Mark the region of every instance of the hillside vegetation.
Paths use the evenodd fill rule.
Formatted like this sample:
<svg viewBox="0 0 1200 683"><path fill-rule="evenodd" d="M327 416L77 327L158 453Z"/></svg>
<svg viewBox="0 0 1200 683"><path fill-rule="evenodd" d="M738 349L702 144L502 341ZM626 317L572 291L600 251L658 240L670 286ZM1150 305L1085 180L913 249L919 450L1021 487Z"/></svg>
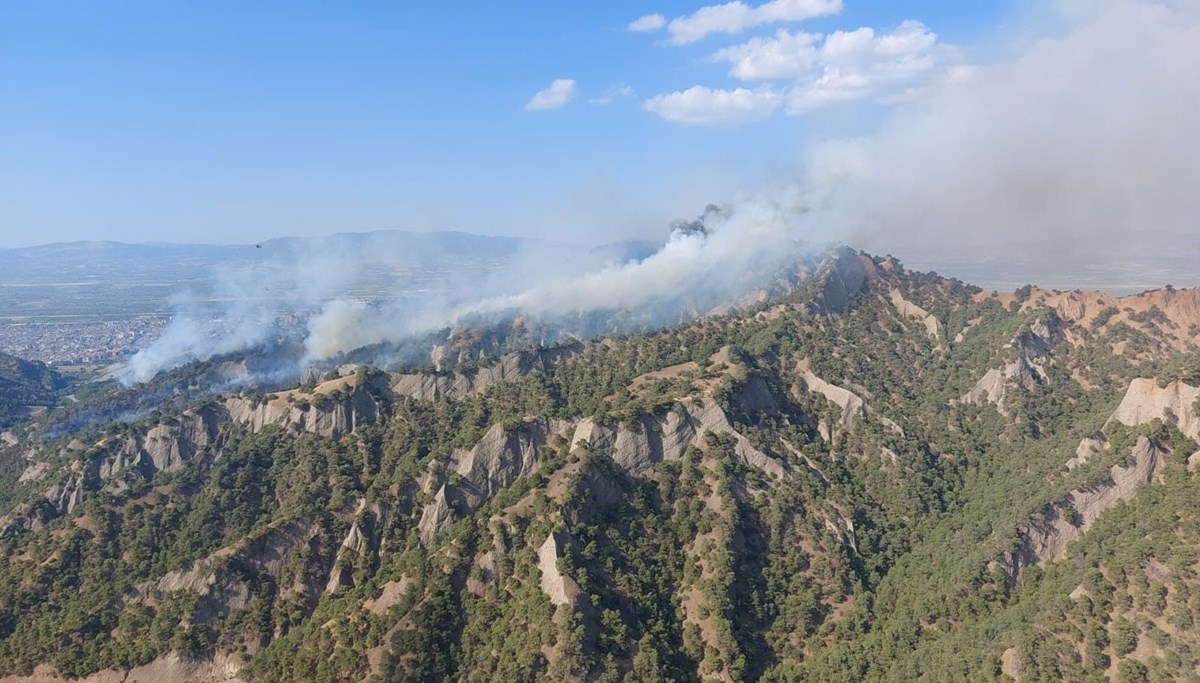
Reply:
<svg viewBox="0 0 1200 683"><path fill-rule="evenodd" d="M27 417L30 408L54 406L57 398L57 391L65 386L65 380L56 372L40 362L28 361L0 351L0 429L7 428Z"/></svg>
<svg viewBox="0 0 1200 683"><path fill-rule="evenodd" d="M1165 289L1126 299L1027 289L1002 295L903 268L897 261L841 250L798 284L759 303L656 332L501 353L454 352L455 367L408 373L349 366L293 390L206 398L188 407L75 434L31 435L0 453L22 470L0 519L0 672L13 681L128 674L128 680L447 681L1200 681L1200 365L1200 292Z"/></svg>

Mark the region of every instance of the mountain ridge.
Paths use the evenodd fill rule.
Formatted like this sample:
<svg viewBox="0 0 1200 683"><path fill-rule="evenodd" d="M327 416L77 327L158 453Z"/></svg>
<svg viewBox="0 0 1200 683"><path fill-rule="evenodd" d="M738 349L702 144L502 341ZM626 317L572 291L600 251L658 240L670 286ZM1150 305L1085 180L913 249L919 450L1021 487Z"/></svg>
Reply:
<svg viewBox="0 0 1200 683"><path fill-rule="evenodd" d="M0 586L32 585L34 594L8 593L0 619L0 663L5 670L80 675L191 661L192 671L257 680L433 680L799 680L1111 679L1139 669L1183 675L1199 661L1197 643L1181 629L1196 578L1184 550L1198 547L1180 503L1200 492L1189 465L1195 452L1196 335L1170 317L1188 307L1134 309L1096 325L1095 316L1065 316L1051 294L990 295L963 283L904 270L896 260L843 250L784 290L665 329L533 350L461 346L439 370L386 372L361 365L333 368L318 382L267 394L250 390L205 399L192 408L50 440L34 435L4 452L28 463L0 527L9 567ZM1127 543L1133 554L1112 555L1108 541L1134 533L1126 509L1154 510L1150 539ZM72 641L69 625L86 614L87 638ZM994 390L964 399L993 370ZM66 576L81 586L77 597L56 590ZM1155 631L1169 628L1177 642L1160 645ZM1155 539L1186 538L1179 550ZM62 633L52 646L37 634Z"/></svg>

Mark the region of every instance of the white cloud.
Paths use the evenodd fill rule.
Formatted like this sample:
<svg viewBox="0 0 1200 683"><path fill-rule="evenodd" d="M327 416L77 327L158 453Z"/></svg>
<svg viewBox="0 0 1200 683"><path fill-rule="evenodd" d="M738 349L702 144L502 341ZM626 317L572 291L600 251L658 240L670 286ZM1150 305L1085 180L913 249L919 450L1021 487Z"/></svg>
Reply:
<svg viewBox="0 0 1200 683"><path fill-rule="evenodd" d="M666 23L665 17L661 14L650 14L638 18L628 25L629 31L644 32L655 31L661 29Z"/></svg>
<svg viewBox="0 0 1200 683"><path fill-rule="evenodd" d="M764 119L780 106L780 99L778 94L768 89L751 90L743 88L732 90L709 89L703 86L694 86L685 91L657 95L645 101L644 108L669 121L686 125L735 125Z"/></svg>
<svg viewBox="0 0 1200 683"><path fill-rule="evenodd" d="M604 91L601 95L588 100L589 103L595 105L604 105L609 104L619 99L632 97L635 93L633 88L626 84L620 83L611 86Z"/></svg>
<svg viewBox="0 0 1200 683"><path fill-rule="evenodd" d="M932 83L952 80L962 71L954 48L938 41L937 36L919 21L906 20L889 33L878 33L866 26L853 31L837 31L826 37L819 50L815 67L799 75L787 98L789 113L800 113L830 104L865 100L891 102L906 98Z"/></svg>
<svg viewBox="0 0 1200 683"><path fill-rule="evenodd" d="M748 28L771 23L800 21L839 13L842 8L842 0L771 0L754 8L739 0L734 0L723 4L706 6L691 14L673 19L666 25L672 44L681 45L695 42L713 33L724 33L737 34Z"/></svg>
<svg viewBox="0 0 1200 683"><path fill-rule="evenodd" d="M712 55L712 61L731 63L730 76L745 81L792 79L793 83L787 90L788 112L799 113L831 104L866 100L892 102L909 97L930 84L963 78L971 72L959 62L956 48L939 42L936 35L920 22L908 20L889 32L880 33L869 27L834 32L828 35L780 30L772 37L759 37L719 50Z"/></svg>
<svg viewBox="0 0 1200 683"><path fill-rule="evenodd" d="M574 96L576 92L576 82L572 79L556 79L546 88L538 92L528 101L524 107L526 111L534 111L556 109L565 106Z"/></svg>
<svg viewBox="0 0 1200 683"><path fill-rule="evenodd" d="M819 61L818 44L821 39L821 34L800 32L792 33L780 29L773 38L756 37L744 43L720 49L711 56L714 61L732 63L730 75L741 80L765 80L797 76L815 67Z"/></svg>

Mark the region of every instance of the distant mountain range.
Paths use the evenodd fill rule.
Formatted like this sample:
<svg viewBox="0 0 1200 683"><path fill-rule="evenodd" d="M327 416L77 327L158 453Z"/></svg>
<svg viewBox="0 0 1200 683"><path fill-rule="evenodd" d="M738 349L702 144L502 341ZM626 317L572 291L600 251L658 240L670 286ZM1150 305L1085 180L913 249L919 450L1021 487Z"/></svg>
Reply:
<svg viewBox="0 0 1200 683"><path fill-rule="evenodd" d="M223 245L156 243L134 244L110 241L84 241L0 250L0 319L79 316L108 317L170 312L172 298L184 289L199 297L238 298L246 281L262 285L254 291L256 296L290 296L309 286L323 295L384 298L406 290L437 291L450 285L469 286L528 255L564 268L590 268L650 255L661 245L646 241L619 242L592 248L533 239L477 235L460 232L409 232L396 230L361 233L342 233L319 237L284 237L253 244Z"/></svg>
<svg viewBox="0 0 1200 683"><path fill-rule="evenodd" d="M340 254L361 256L376 260L388 259L403 263L425 263L442 258L501 258L513 255L527 241L519 238L484 236L458 232L434 232L378 231L366 233L342 233L319 237L282 237L255 244L225 244L127 243L111 241L79 241L0 250L0 282L58 282L72 278L136 280L148 274L161 272L179 280L202 276L214 266L251 265L267 261L321 254Z"/></svg>

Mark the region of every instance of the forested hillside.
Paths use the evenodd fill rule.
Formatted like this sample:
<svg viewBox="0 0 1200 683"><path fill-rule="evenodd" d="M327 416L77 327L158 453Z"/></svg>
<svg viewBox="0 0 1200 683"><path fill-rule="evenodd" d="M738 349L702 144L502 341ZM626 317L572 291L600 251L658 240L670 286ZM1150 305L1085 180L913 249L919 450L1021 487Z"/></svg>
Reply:
<svg viewBox="0 0 1200 683"><path fill-rule="evenodd" d="M62 377L43 363L28 361L0 351L0 428L6 428L26 417L30 407L46 407L54 405L57 397L56 392L66 384Z"/></svg>
<svg viewBox="0 0 1200 683"><path fill-rule="evenodd" d="M0 453L22 471L0 518L0 680L125 676L134 680L355 681L699 681L1200 680L1200 367L1200 292L1167 288L1128 298L1027 288L1003 295L904 269L896 260L840 250L811 275L762 302L651 333L494 353L455 353L456 366L410 373L347 365L287 392L230 394L76 433L32 432Z"/></svg>

